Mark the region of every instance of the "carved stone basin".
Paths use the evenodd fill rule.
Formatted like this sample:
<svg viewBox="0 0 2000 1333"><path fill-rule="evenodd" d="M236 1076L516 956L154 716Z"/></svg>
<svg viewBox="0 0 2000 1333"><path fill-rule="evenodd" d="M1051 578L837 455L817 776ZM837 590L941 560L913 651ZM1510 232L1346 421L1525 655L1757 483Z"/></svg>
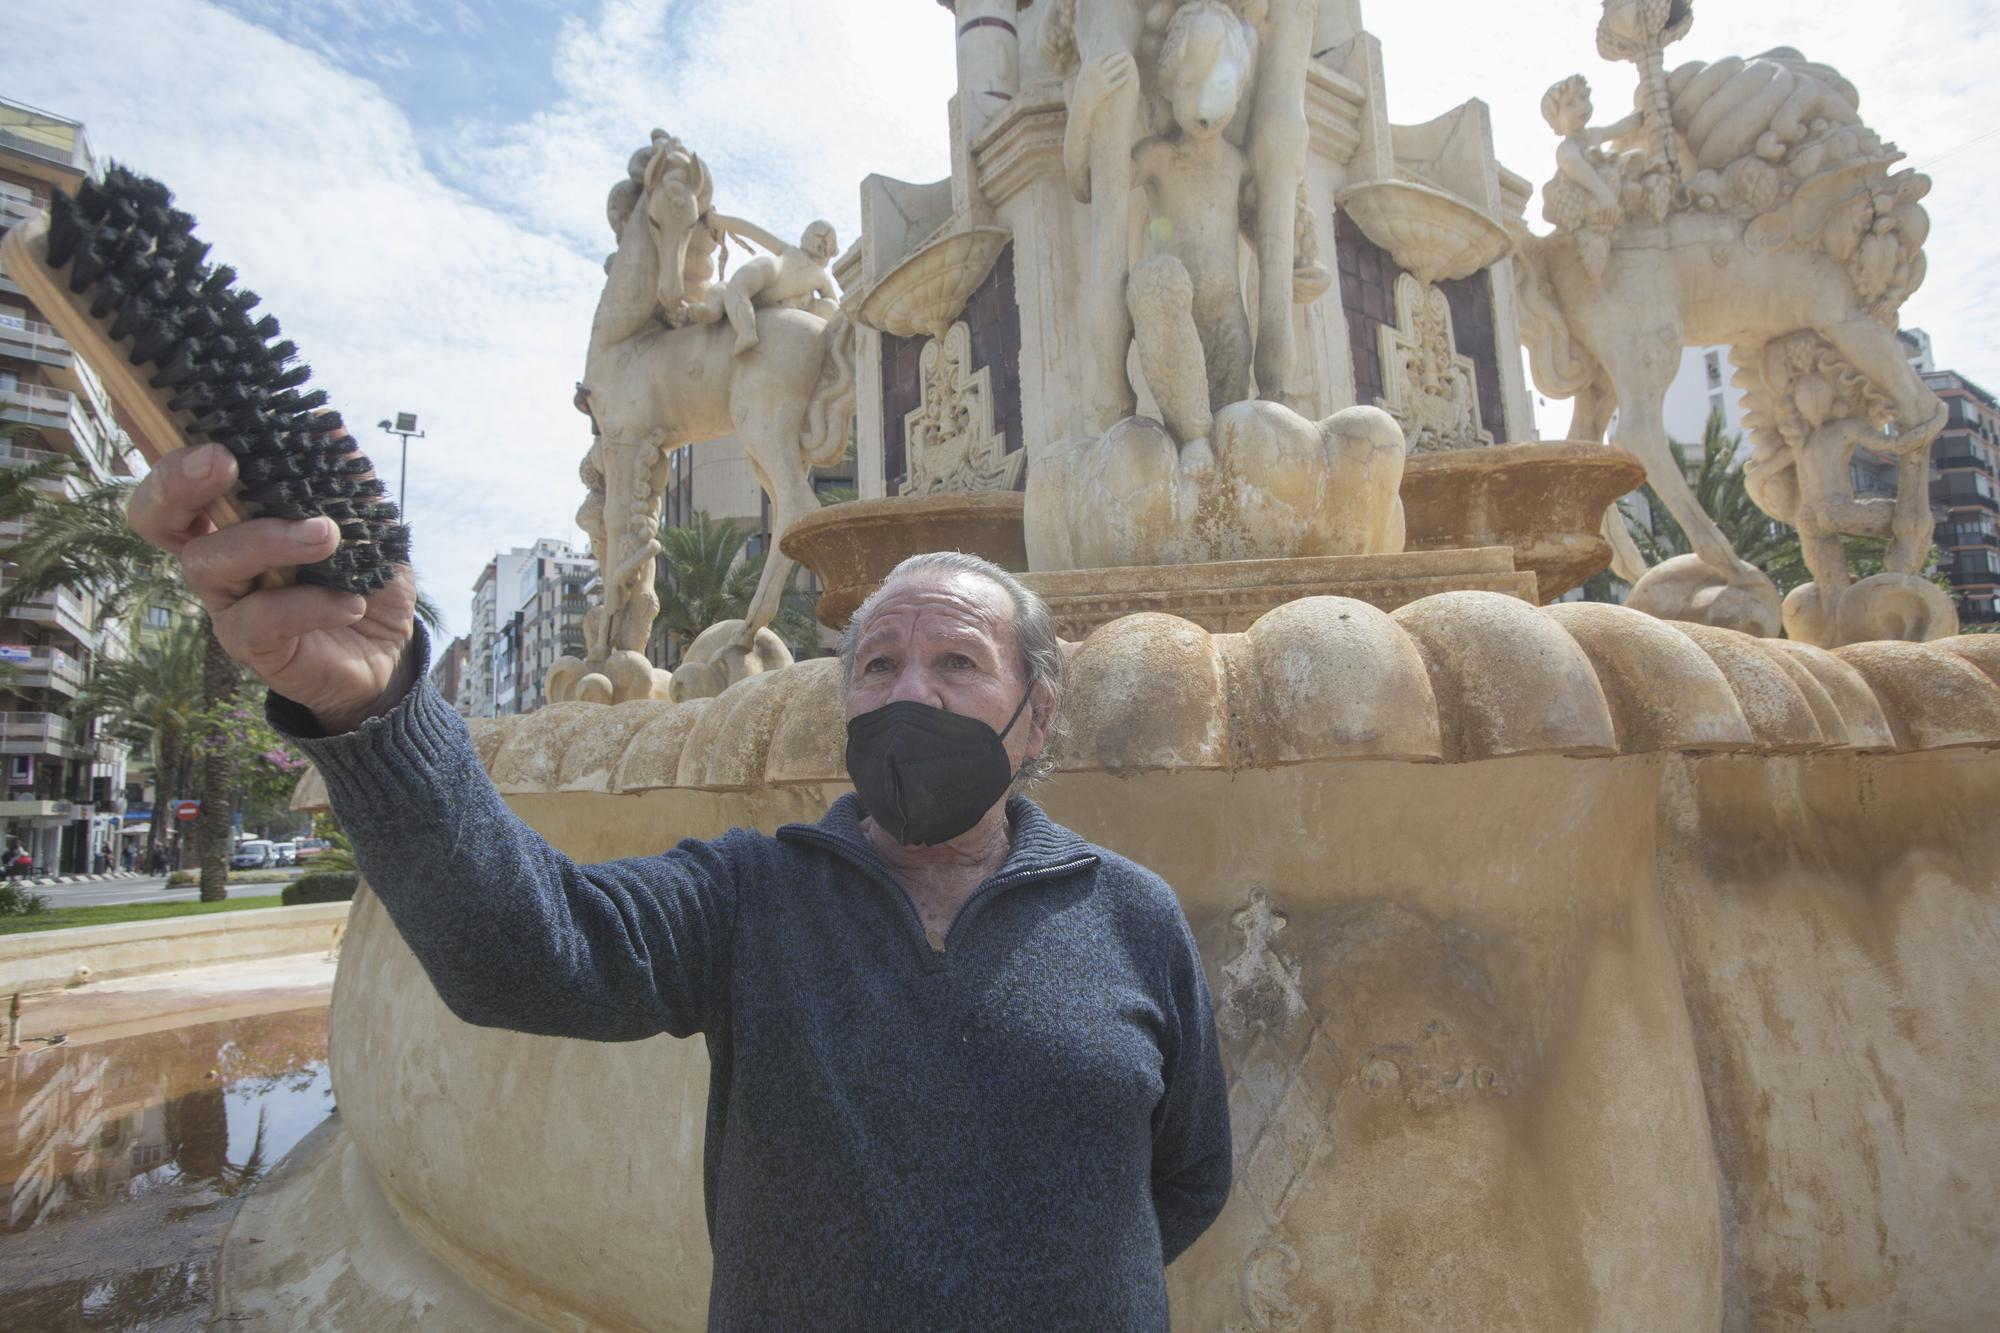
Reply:
<svg viewBox="0 0 2000 1333"><path fill-rule="evenodd" d="M1336 197L1336 205L1348 213L1370 239L1387 250L1398 265L1426 284L1463 278L1500 260L1512 244L1500 224L1467 203L1439 189L1413 182L1393 179L1368 182L1351 187Z"/></svg>
<svg viewBox="0 0 2000 1333"><path fill-rule="evenodd" d="M1010 240L1013 232L1003 227L975 226L946 233L925 243L867 289L854 316L864 326L893 335L942 337L959 315Z"/></svg>
<svg viewBox="0 0 2000 1333"><path fill-rule="evenodd" d="M816 618L831 629L843 628L856 608L903 558L928 551L957 550L978 555L1010 569L1027 568L1023 521L1024 495L1011 491L978 491L856 501L833 505L797 520L780 540L781 550L814 572L824 589L816 608Z"/></svg>
<svg viewBox="0 0 2000 1333"><path fill-rule="evenodd" d="M1644 483L1644 468L1632 455L1600 443L1569 441L1539 441L1411 456L1406 463L1401 492L1406 514L1406 551L1434 551L1493 546L1514 547L1516 567L1537 574L1539 599L1546 604L1609 566L1612 551L1600 532L1606 506Z"/></svg>

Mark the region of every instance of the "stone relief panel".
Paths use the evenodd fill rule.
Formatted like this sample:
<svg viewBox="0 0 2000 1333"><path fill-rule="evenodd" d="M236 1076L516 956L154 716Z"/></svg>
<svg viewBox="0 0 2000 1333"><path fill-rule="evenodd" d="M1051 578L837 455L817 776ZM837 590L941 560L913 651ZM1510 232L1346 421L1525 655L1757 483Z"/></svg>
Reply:
<svg viewBox="0 0 2000 1333"><path fill-rule="evenodd" d="M991 368L973 368L970 327L962 321L952 326L943 338L927 342L920 356L920 402L903 420L909 473L900 493L907 495L1013 489L1022 473L1026 453L1007 451L1005 438L996 431Z"/></svg>
<svg viewBox="0 0 2000 1333"><path fill-rule="evenodd" d="M1456 348L1450 304L1442 291L1405 272L1395 282L1395 324L1377 329L1383 386L1380 404L1401 425L1413 453L1490 446L1495 440L1482 424L1475 363Z"/></svg>
<svg viewBox="0 0 2000 1333"><path fill-rule="evenodd" d="M1257 1211L1263 1233L1247 1252L1239 1278L1244 1319L1231 1328L1246 1333L1307 1328L1317 1307L1300 1304L1287 1289L1302 1267L1284 1226L1287 1212L1328 1130L1333 1104L1343 1079L1339 1054L1309 1006L1301 985L1301 965L1282 945L1289 921L1260 887L1231 918L1240 949L1221 969L1217 1016L1231 1087L1230 1106L1237 1186Z"/></svg>
<svg viewBox="0 0 2000 1333"><path fill-rule="evenodd" d="M994 433L1009 454L1018 459L1010 486L1017 488L1024 483L1026 468L1020 394L1020 314L1015 295L1013 246L1006 247L966 304L960 322L970 337L967 366L986 377ZM910 419L923 408L925 384L924 359L932 340L924 337L884 334L881 339L884 480L887 494L923 493L911 489L915 466L908 432Z"/></svg>

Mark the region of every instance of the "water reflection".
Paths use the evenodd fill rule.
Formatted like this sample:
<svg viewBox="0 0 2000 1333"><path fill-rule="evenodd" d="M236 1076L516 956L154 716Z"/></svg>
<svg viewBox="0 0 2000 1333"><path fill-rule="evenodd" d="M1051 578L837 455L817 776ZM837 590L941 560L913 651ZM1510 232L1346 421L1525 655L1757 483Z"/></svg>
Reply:
<svg viewBox="0 0 2000 1333"><path fill-rule="evenodd" d="M30 1050L0 1064L0 1325L19 1330L118 1329L174 1330L205 1328L212 1309L211 1262L235 1200L333 1109L325 1062L326 1010L312 1008L183 1028L99 1044Z"/></svg>

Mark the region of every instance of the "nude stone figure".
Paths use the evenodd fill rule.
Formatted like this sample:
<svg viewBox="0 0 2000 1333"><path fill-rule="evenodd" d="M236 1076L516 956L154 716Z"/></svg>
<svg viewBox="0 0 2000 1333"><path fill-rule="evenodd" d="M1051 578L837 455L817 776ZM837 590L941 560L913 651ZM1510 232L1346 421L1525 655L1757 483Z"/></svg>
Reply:
<svg viewBox="0 0 2000 1333"><path fill-rule="evenodd" d="M1135 176L1146 192L1145 257L1134 267L1126 289L1142 371L1171 434L1189 451L1206 450L1214 411L1249 397L1252 348L1250 326L1239 280L1240 207L1249 160L1225 135L1249 84L1255 54L1249 30L1223 0L1195 0L1178 9L1166 33L1158 63L1160 91L1173 116L1169 133L1142 141L1134 152ZM1137 75L1130 58L1114 55L1079 79L1114 86Z"/></svg>
<svg viewBox="0 0 2000 1333"><path fill-rule="evenodd" d="M1602 145L1638 132L1641 120L1637 113L1604 127L1589 126L1593 108L1589 83L1578 74L1553 85L1542 98L1541 112L1546 122L1562 139L1556 150L1557 174L1544 191L1544 217L1560 231L1575 234L1587 270L1593 278L1601 275L1608 258L1612 233L1625 214L1621 193L1624 177L1623 165Z"/></svg>
<svg viewBox="0 0 2000 1333"><path fill-rule="evenodd" d="M737 336L734 352L740 356L759 344L754 310L761 308L813 309L817 301L837 301L837 289L828 267L839 252L833 225L823 220L808 224L797 246L773 247L774 253L749 259L728 280L720 302Z"/></svg>

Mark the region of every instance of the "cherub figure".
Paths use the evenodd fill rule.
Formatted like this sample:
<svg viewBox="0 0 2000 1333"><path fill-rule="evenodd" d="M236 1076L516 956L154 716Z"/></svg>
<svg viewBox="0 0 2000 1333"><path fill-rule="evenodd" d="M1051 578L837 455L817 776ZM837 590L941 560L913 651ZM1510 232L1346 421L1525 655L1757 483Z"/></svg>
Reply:
<svg viewBox="0 0 2000 1333"><path fill-rule="evenodd" d="M1251 83L1255 52L1254 32L1224 0L1191 0L1174 13L1162 43L1158 66L1159 90L1173 117L1168 133L1143 140L1134 151L1135 177L1145 190L1145 256L1133 269L1126 289L1142 371L1169 431L1188 450L1205 450L1214 410L1249 398L1252 342L1238 271L1241 206L1249 162L1244 152L1224 137ZM1079 81L1080 100L1088 83L1119 87L1138 76L1132 59L1120 53L1085 70Z"/></svg>
<svg viewBox="0 0 2000 1333"><path fill-rule="evenodd" d="M1642 126L1637 112L1609 126L1593 127L1588 123L1594 111L1589 83L1582 75L1574 75L1552 86L1541 101L1541 112L1552 129L1564 138L1556 150L1557 174L1544 191L1544 217L1560 231L1575 235L1582 264L1593 279L1601 276L1608 258L1612 233L1624 216L1624 173L1621 161L1601 145L1632 134Z"/></svg>
<svg viewBox="0 0 2000 1333"><path fill-rule="evenodd" d="M828 267L839 252L836 234L831 223L818 219L807 226L797 247L775 243L759 231L750 231L750 237L774 252L748 260L729 277L720 304L736 333L735 354L740 356L759 344L754 310L775 307L813 309L818 301L837 301L837 289ZM744 225L733 219L717 219L734 234L741 234Z"/></svg>

